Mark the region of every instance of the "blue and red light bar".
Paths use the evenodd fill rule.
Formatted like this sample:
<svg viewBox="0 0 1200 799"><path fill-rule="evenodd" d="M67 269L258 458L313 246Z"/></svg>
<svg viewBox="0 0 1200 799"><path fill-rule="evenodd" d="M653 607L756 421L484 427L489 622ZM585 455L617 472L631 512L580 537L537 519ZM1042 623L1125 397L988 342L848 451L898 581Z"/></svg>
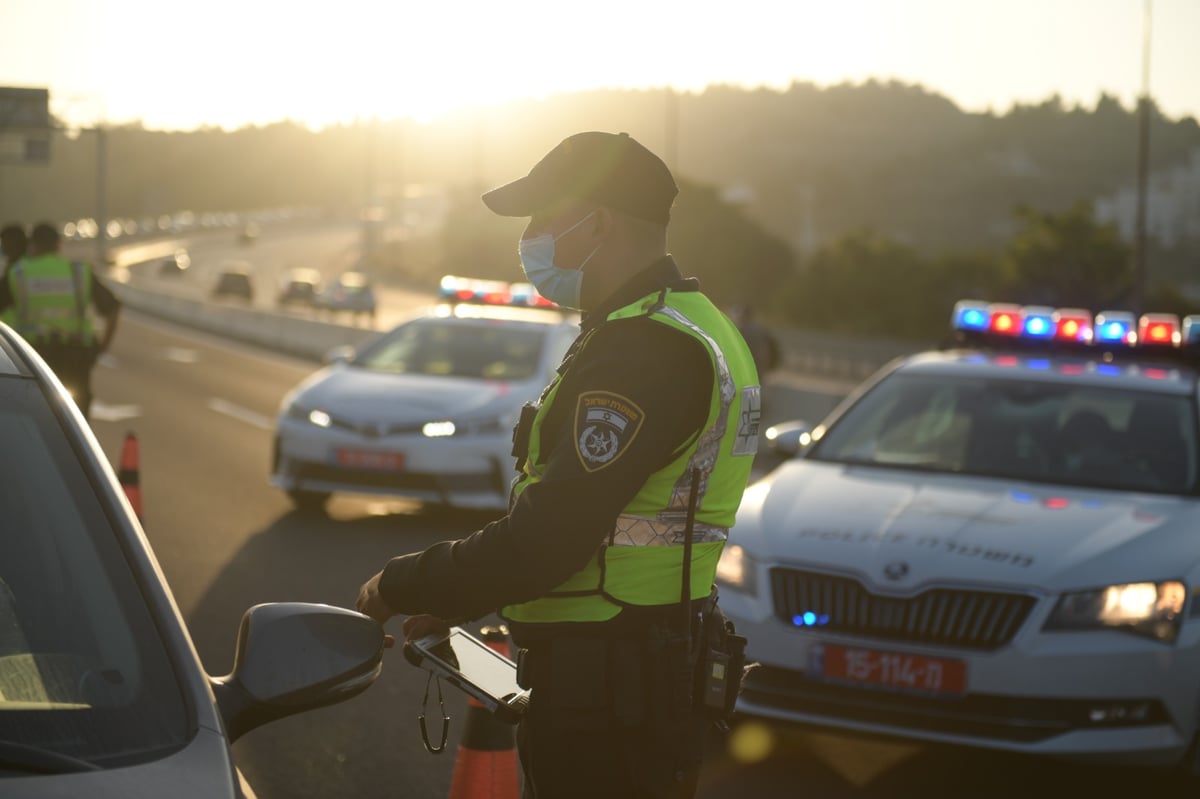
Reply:
<svg viewBox="0 0 1200 799"><path fill-rule="evenodd" d="M1007 340L1101 346L1109 348L1170 349L1189 348L1200 352L1200 315L1188 316L1181 322L1177 315L1162 313L1147 313L1138 317L1128 311L1105 311L1094 316L1085 309L982 302L975 300L963 300L956 303L952 318L952 329L959 334L991 337L996 340Z"/></svg>
<svg viewBox="0 0 1200 799"><path fill-rule="evenodd" d="M452 303L465 303L510 306L558 308L556 304L544 298L528 283L510 283L502 281L476 279L450 275L446 275L440 280L439 298Z"/></svg>

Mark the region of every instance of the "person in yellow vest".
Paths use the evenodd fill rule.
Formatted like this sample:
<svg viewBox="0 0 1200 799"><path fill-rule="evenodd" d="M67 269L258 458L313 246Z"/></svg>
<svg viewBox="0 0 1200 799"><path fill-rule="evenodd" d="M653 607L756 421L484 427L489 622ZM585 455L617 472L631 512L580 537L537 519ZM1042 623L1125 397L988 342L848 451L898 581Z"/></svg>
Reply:
<svg viewBox="0 0 1200 799"><path fill-rule="evenodd" d="M0 231L0 248L3 252L5 272L0 273L0 283L5 282L7 270L25 255L27 247L27 235L24 227L17 223L8 223ZM11 326L14 322L14 317L10 309L6 311L0 311L0 321Z"/></svg>
<svg viewBox="0 0 1200 799"><path fill-rule="evenodd" d="M99 280L89 265L68 260L60 252L60 238L56 226L43 222L34 226L30 234L28 254L9 267L0 286L0 312L10 311L13 320L12 325L37 351L72 395L85 418L89 418L92 399L91 374L99 354L107 350L115 334L121 306L114 294ZM104 320L99 336L93 322L93 312Z"/></svg>
<svg viewBox="0 0 1200 799"><path fill-rule="evenodd" d="M358 590L357 608L381 622L404 613L403 635L412 638L499 611L520 650L519 680L532 697L516 734L528 797L690 797L696 790L704 739L715 720L704 679L712 629L726 630L712 591L715 570L749 477L758 441L759 383L752 358L737 328L679 268L667 250L667 226L678 187L664 162L629 135L591 131L570 136L549 152L526 176L483 194L483 202L498 215L531 218L518 247L525 276L548 300L583 311L581 331L539 402L528 406L513 435L517 469L507 515L462 540L435 544L422 552L393 558ZM727 665L740 677L736 654Z"/></svg>

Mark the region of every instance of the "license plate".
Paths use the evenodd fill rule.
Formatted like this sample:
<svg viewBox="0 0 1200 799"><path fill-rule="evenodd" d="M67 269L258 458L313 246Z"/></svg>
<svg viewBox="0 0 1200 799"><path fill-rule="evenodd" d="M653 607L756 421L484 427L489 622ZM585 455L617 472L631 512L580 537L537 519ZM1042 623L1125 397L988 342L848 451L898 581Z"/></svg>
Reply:
<svg viewBox="0 0 1200 799"><path fill-rule="evenodd" d="M963 661L833 645L818 645L811 654L809 671L814 676L833 681L853 683L866 686L929 694L960 696L966 692L966 665Z"/></svg>
<svg viewBox="0 0 1200 799"><path fill-rule="evenodd" d="M343 468L383 471L400 471L404 469L405 461L402 453L347 449L336 449L334 459L336 464Z"/></svg>

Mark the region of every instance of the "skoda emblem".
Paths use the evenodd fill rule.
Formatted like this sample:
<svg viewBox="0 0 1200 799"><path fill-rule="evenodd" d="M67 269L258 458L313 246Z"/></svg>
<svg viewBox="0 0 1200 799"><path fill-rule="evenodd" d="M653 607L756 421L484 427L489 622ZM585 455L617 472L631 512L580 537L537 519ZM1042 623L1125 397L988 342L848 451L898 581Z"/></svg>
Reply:
<svg viewBox="0 0 1200 799"><path fill-rule="evenodd" d="M887 564L884 568L883 572L885 577L894 581L900 580L908 574L909 570L909 566L906 562L900 561L894 561Z"/></svg>

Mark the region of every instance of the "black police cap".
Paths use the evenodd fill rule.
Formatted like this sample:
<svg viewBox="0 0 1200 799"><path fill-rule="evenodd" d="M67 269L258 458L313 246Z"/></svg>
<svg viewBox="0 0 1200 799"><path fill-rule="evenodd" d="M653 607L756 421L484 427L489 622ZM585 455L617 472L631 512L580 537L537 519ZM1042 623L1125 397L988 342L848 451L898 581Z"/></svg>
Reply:
<svg viewBox="0 0 1200 799"><path fill-rule="evenodd" d="M528 217L571 200L590 200L641 219L666 225L678 188L666 164L657 156L626 133L617 134L590 130L567 137L538 162L527 175L483 194L482 199L489 209L501 216Z"/></svg>

